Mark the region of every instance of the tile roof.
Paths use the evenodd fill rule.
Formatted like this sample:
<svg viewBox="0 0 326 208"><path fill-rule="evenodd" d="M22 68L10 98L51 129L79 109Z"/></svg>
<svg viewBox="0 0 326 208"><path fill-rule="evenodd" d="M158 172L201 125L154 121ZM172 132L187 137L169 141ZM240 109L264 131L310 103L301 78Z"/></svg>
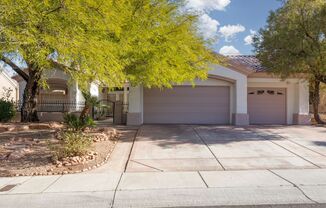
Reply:
<svg viewBox="0 0 326 208"><path fill-rule="evenodd" d="M264 72L268 70L268 69L262 66L260 62L256 57L257 56L251 55L229 55L231 56L226 56L230 59L236 63L237 63L241 64L246 65L250 68L251 68L257 72Z"/></svg>

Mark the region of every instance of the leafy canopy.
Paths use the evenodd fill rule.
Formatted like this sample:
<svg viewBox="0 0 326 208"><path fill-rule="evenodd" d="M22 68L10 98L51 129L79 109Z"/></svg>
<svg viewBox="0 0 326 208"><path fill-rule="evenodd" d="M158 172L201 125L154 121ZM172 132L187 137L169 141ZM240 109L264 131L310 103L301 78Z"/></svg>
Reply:
<svg viewBox="0 0 326 208"><path fill-rule="evenodd" d="M266 66L276 73L281 75L282 77L286 77L294 73L304 73L314 79L318 77L321 81L326 78L326 0L287 0L281 8L276 11L271 13L268 19L268 23L266 27L260 30L259 35L254 38L254 43L258 57L262 62Z"/></svg>
<svg viewBox="0 0 326 208"><path fill-rule="evenodd" d="M211 62L219 62L210 49L210 42L204 39L199 34L196 27L197 18L196 14L182 12L183 1L156 0L39 0L0 0L0 56L15 59L19 57L24 64L42 73L46 70L58 65L84 88L89 85L90 81L97 80L103 85L120 88L127 79L132 85L142 84L148 87L171 87L171 83L179 83L197 78L205 78Z"/></svg>

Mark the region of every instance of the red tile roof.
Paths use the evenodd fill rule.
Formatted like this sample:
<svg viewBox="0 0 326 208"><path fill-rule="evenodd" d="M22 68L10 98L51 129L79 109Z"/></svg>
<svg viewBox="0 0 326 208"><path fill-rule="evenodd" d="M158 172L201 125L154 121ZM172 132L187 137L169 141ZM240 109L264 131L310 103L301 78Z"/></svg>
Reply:
<svg viewBox="0 0 326 208"><path fill-rule="evenodd" d="M231 55L226 57L237 63L241 64L246 65L250 68L251 68L257 72L264 72L268 70L268 69L262 66L260 61L255 57L257 56L251 55Z"/></svg>

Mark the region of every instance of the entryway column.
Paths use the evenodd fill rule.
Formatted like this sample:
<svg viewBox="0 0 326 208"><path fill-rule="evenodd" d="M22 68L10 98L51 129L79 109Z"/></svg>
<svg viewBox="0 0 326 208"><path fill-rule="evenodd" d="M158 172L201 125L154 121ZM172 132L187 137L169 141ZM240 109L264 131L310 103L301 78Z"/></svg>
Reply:
<svg viewBox="0 0 326 208"><path fill-rule="evenodd" d="M243 79L240 79L236 80L235 85L235 109L233 115L233 124L236 125L249 125L249 116L247 110L247 80L245 76Z"/></svg>
<svg viewBox="0 0 326 208"><path fill-rule="evenodd" d="M293 114L293 124L300 125L307 125L311 123L311 118L309 112L309 82L307 81L300 80L297 85L296 89L297 93L298 97L297 95L296 110L297 108L296 113Z"/></svg>
<svg viewBox="0 0 326 208"><path fill-rule="evenodd" d="M141 86L137 86L139 87L130 87L129 90L129 103L127 117L127 125L141 125L143 122L143 87Z"/></svg>

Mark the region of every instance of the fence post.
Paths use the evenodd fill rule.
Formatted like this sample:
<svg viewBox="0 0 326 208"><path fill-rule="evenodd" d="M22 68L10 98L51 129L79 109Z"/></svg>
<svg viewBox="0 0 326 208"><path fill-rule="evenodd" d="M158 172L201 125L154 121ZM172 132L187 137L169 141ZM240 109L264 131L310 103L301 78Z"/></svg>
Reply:
<svg viewBox="0 0 326 208"><path fill-rule="evenodd" d="M114 102L114 112L113 123L116 124L122 124L122 103L121 101L118 101Z"/></svg>
<svg viewBox="0 0 326 208"><path fill-rule="evenodd" d="M93 106L92 105L91 112L92 119L95 119L95 113L94 110L95 112L95 107Z"/></svg>

